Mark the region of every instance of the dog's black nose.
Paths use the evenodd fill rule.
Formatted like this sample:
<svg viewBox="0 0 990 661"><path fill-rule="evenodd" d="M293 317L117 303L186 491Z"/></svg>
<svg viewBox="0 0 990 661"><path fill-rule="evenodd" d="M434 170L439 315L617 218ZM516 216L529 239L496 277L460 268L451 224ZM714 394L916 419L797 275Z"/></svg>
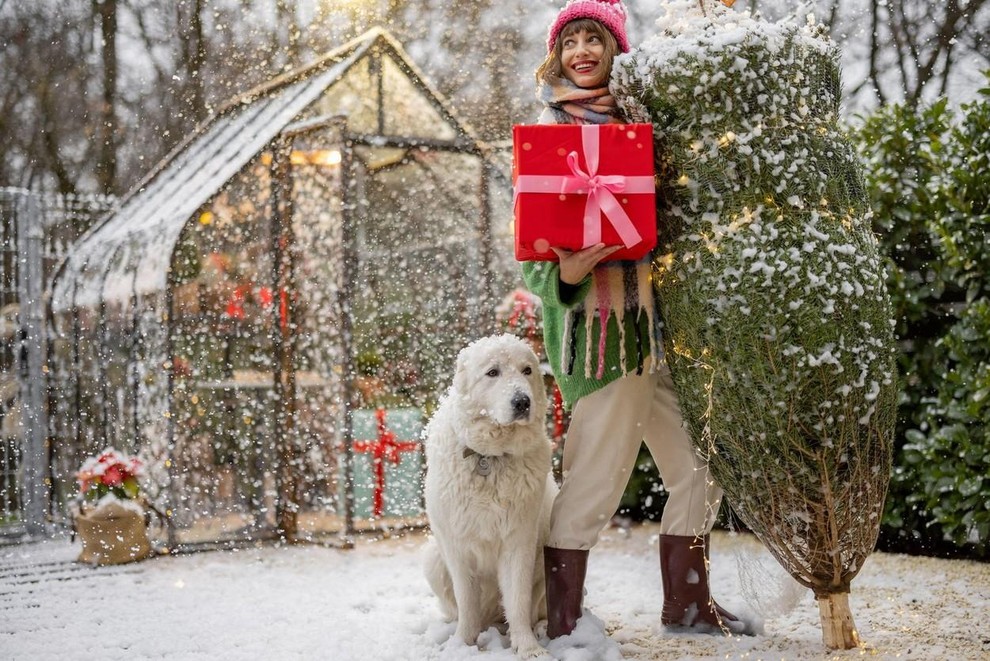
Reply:
<svg viewBox="0 0 990 661"><path fill-rule="evenodd" d="M512 409L514 414L517 419L529 416L531 402L529 395L522 393L516 393L511 400Z"/></svg>

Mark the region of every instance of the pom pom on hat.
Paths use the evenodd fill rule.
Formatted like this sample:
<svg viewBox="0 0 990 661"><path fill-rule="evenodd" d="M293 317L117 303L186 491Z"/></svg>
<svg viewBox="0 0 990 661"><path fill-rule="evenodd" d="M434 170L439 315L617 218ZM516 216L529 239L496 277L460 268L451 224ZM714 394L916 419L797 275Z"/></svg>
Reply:
<svg viewBox="0 0 990 661"><path fill-rule="evenodd" d="M626 52L630 50L625 24L627 14L621 0L570 0L559 13L549 29L547 44L548 53L551 51L564 26L571 21L578 19L593 19L603 24L615 37L622 52Z"/></svg>

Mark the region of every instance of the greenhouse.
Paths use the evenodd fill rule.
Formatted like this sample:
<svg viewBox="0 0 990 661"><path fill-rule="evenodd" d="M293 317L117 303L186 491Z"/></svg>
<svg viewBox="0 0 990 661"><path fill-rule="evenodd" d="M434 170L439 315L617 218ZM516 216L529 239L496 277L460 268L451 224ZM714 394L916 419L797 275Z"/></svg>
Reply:
<svg viewBox="0 0 990 661"><path fill-rule="evenodd" d="M436 94L390 35L375 29L303 69L285 75L229 103L183 143L76 245L52 281L50 370L55 502L71 498L74 473L83 459L109 446L138 454L145 463L152 499L168 516L167 542L171 547L271 537L306 538L421 520L419 430L444 389L458 348L494 328L494 308L510 278L501 255L510 253L507 239L493 230L511 216L509 184L490 151Z"/></svg>

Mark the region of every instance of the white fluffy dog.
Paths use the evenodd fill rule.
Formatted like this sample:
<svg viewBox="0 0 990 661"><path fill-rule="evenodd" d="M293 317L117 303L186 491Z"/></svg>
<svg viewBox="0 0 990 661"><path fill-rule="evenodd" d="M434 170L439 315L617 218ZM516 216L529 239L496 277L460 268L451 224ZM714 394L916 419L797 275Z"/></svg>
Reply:
<svg viewBox="0 0 990 661"><path fill-rule="evenodd" d="M550 511L557 489L551 473L551 446L544 427L547 401L537 357L526 343L510 334L483 338L460 350L452 386L428 424L425 434L427 469L425 488L426 509L436 543L427 548L426 576L447 618L457 620L456 635L469 645L475 644L479 634L490 626L507 623L512 647L520 658L531 658L545 653L534 635L533 626L547 615L542 550L548 535Z"/></svg>

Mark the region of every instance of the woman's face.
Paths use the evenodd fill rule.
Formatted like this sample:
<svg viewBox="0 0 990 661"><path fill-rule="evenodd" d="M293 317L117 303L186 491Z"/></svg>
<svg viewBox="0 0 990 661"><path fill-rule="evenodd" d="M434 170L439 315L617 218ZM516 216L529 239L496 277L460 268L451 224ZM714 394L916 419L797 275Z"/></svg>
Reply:
<svg viewBox="0 0 990 661"><path fill-rule="evenodd" d="M601 86L605 83L608 73L604 69L602 62L605 46L602 40L598 35L586 30L581 30L562 38L561 62L563 75L577 86L583 88L592 88Z"/></svg>

